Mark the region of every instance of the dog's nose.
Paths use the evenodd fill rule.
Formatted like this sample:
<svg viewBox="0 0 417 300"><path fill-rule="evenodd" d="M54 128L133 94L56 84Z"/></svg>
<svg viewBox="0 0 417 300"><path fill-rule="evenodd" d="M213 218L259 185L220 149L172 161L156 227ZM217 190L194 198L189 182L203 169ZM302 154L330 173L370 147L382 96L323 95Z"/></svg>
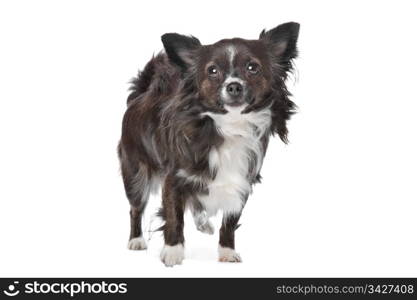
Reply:
<svg viewBox="0 0 417 300"><path fill-rule="evenodd" d="M233 82L229 84L228 84L226 88L227 91L229 95L233 97L237 97L241 95L243 90L243 88L241 84L237 82Z"/></svg>

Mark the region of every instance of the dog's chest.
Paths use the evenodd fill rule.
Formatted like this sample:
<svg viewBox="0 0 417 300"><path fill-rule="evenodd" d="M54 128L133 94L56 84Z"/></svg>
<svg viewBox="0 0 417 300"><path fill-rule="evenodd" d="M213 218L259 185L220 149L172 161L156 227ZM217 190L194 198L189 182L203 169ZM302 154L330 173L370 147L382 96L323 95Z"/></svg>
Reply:
<svg viewBox="0 0 417 300"><path fill-rule="evenodd" d="M270 110L265 112L247 115L236 114L235 112L228 116L211 116L215 121L219 131L224 136L224 143L219 147L213 147L210 152L209 157L209 165L211 170L215 171L216 174L215 179L207 183L208 195L204 195L199 197L200 202L204 205L208 214L213 215L220 209L229 214L240 212L247 196L251 191L251 184L253 175L258 173L262 163L263 157L263 146L261 140L262 135L269 129L270 123Z"/></svg>

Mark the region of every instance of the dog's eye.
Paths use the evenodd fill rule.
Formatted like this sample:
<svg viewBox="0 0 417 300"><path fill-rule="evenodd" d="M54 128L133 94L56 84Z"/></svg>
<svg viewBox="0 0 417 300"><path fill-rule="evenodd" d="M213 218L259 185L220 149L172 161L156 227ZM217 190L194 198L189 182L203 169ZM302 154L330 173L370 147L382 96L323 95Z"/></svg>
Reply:
<svg viewBox="0 0 417 300"><path fill-rule="evenodd" d="M207 71L210 76L216 76L218 74L218 70L216 66L212 65L213 66L208 67Z"/></svg>
<svg viewBox="0 0 417 300"><path fill-rule="evenodd" d="M259 72L260 68L260 66L258 64L254 63L250 63L247 65L247 69L250 74L257 74Z"/></svg>

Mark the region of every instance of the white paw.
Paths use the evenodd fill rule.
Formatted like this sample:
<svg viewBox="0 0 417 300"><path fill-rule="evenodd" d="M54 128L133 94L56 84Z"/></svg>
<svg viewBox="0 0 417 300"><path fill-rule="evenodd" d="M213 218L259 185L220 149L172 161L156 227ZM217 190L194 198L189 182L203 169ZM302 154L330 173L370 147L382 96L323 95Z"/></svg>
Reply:
<svg viewBox="0 0 417 300"><path fill-rule="evenodd" d="M160 257L163 263L168 267L172 267L172 266L181 264L184 258L184 247L182 244L178 244L174 246L165 245L162 250L160 256Z"/></svg>
<svg viewBox="0 0 417 300"><path fill-rule="evenodd" d="M131 250L143 250L147 248L147 246L144 238L142 237L138 237L131 239L128 243L128 249Z"/></svg>
<svg viewBox="0 0 417 300"><path fill-rule="evenodd" d="M219 246L218 253L219 251L219 261L222 262L242 262L242 260L239 254L233 249L226 247Z"/></svg>

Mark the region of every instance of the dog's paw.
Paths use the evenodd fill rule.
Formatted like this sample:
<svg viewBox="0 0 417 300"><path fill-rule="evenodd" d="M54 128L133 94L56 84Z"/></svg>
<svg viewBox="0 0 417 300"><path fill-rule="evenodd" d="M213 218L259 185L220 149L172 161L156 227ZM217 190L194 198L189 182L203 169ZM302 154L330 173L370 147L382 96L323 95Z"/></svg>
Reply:
<svg viewBox="0 0 417 300"><path fill-rule="evenodd" d="M208 235L213 235L214 233L214 227L212 223L211 223L208 219L206 223L197 225L197 229L203 233L210 234Z"/></svg>
<svg viewBox="0 0 417 300"><path fill-rule="evenodd" d="M142 250L147 249L147 245L145 239L142 237L135 237L137 238L132 238L128 243L128 249L131 250Z"/></svg>
<svg viewBox="0 0 417 300"><path fill-rule="evenodd" d="M178 244L174 246L165 245L162 250L160 256L162 262L168 267L172 267L172 266L181 264L184 258L184 247L182 244Z"/></svg>
<svg viewBox="0 0 417 300"><path fill-rule="evenodd" d="M193 215L195 224L197 229L203 233L210 234L210 235L214 234L214 227L210 221L207 215L207 213L203 211L204 212L200 212Z"/></svg>
<svg viewBox="0 0 417 300"><path fill-rule="evenodd" d="M242 262L242 260L239 254L233 249L226 247L219 246L218 253L219 251L219 261L222 262Z"/></svg>

